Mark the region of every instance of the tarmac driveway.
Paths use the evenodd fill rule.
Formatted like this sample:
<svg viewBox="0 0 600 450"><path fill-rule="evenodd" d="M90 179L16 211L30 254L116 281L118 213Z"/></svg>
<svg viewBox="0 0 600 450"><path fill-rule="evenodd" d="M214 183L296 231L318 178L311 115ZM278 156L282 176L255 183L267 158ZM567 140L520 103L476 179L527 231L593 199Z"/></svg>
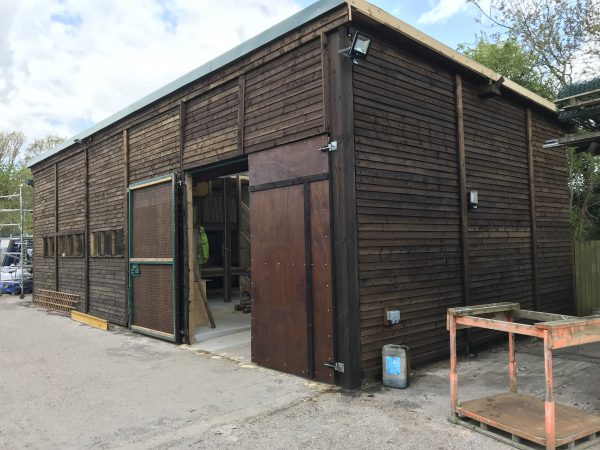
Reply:
<svg viewBox="0 0 600 450"><path fill-rule="evenodd" d="M0 300L0 448L283 448L320 448L499 449L508 447L481 435L447 422L448 400L447 362L436 363L415 371L411 387L406 390L383 389L379 386L349 392L288 375L134 334L119 328L105 332L32 307L30 301L3 296ZM557 369L558 400L596 412L600 405L598 360L580 355L573 359L554 358ZM507 381L504 349L498 348L459 364L460 377L469 383L469 391L463 394L470 398L505 389ZM521 388L536 393L543 392L543 365L534 345L526 341L519 356Z"/></svg>

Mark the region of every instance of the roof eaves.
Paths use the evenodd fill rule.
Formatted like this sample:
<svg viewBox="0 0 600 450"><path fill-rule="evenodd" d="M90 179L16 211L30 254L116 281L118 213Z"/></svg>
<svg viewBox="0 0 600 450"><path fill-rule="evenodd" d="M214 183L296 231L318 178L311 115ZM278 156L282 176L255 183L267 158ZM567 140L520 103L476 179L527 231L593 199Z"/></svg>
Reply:
<svg viewBox="0 0 600 450"><path fill-rule="evenodd" d="M347 0L352 12L353 9L374 20L389 27L435 52L474 72L495 82L501 78L501 75L489 68L471 59L411 26L403 21L379 8L363 0ZM525 98L550 111L556 113L557 109L554 103L525 88L509 79L505 79L503 83L504 87Z"/></svg>

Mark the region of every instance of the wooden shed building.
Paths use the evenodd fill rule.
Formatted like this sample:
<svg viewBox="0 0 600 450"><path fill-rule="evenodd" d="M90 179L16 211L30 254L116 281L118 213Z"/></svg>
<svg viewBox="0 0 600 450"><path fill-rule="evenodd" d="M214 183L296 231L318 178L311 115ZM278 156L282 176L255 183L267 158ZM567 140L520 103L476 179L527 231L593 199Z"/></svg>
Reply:
<svg viewBox="0 0 600 450"><path fill-rule="evenodd" d="M409 345L414 363L447 356L446 308L454 306L502 301L520 302L524 308L564 313L572 309L572 254L566 160L562 150L542 148L546 140L562 133L553 104L423 34L398 19L361 0L321 0L292 17L128 107L31 162L35 194L34 218L35 260L34 300L66 292L77 297L77 309L140 332L175 342L193 341L211 319L203 282L220 292L222 304L241 291L251 290L250 317L252 360L261 365L352 388L381 373L381 346L390 343ZM366 58L349 50L358 32L371 40ZM199 265L196 255L201 227L210 245L208 260ZM399 324L389 324L386 312L400 310Z"/></svg>

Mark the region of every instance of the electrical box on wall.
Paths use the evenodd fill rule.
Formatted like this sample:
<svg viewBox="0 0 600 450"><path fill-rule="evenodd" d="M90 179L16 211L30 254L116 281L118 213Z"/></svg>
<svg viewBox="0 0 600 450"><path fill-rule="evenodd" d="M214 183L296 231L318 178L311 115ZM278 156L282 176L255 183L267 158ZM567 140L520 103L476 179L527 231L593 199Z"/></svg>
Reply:
<svg viewBox="0 0 600 450"><path fill-rule="evenodd" d="M385 308L384 313L384 321L386 326L390 326L399 324L400 322L400 313L399 309Z"/></svg>

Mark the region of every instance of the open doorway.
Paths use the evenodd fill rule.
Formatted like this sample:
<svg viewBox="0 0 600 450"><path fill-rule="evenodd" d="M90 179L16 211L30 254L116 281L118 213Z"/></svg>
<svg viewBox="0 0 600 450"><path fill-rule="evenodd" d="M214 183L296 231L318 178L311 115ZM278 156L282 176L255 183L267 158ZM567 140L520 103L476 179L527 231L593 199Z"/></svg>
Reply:
<svg viewBox="0 0 600 450"><path fill-rule="evenodd" d="M197 172L188 176L188 238L191 242L188 260L190 267L190 295L189 328L190 343L196 348L219 353L241 360L250 361L251 321L251 281L250 258L251 246L250 237L249 178L246 160L216 169Z"/></svg>

